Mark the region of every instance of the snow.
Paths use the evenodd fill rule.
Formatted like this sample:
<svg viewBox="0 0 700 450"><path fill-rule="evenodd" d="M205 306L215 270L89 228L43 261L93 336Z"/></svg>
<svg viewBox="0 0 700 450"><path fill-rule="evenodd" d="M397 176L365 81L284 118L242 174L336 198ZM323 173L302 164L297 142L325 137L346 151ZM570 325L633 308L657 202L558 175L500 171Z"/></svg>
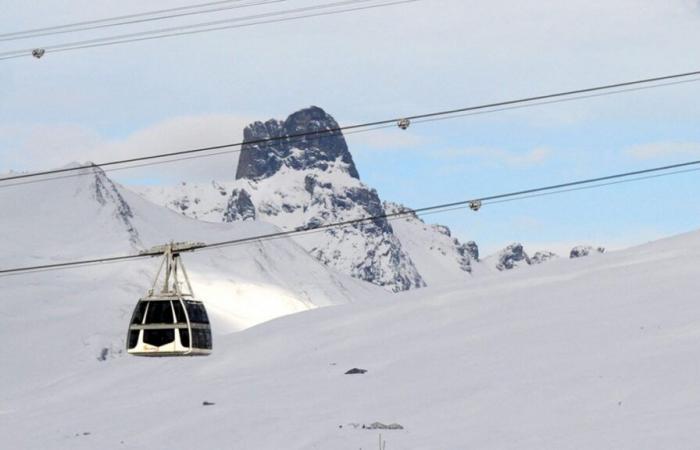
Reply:
<svg viewBox="0 0 700 450"><path fill-rule="evenodd" d="M208 183L190 183L184 182L171 186L156 185L134 186L128 188L156 204L166 206L184 215L204 221L221 222L225 207L235 182L222 182L212 181Z"/></svg>
<svg viewBox="0 0 700 450"><path fill-rule="evenodd" d="M274 232L280 230L269 224L251 222L231 224L215 224L196 221L150 203L130 191L115 186L102 174L84 170L82 176L10 187L0 188L0 209L3 213L0 263L4 268L72 260L131 254L172 240L215 242ZM328 270L292 241L275 240L234 247L208 250L186 255L184 259L189 272L214 312L220 309L225 312L226 322L238 330L278 316L326 305L347 302L383 294L381 290ZM108 269L90 268L85 271L95 273L94 277L102 277L106 270L112 270L133 285L128 294L120 296L127 310L136 297L144 293L157 268L158 260L135 261ZM132 214L125 218L124 208ZM314 283L298 282L300 278Z"/></svg>
<svg viewBox="0 0 700 450"><path fill-rule="evenodd" d="M461 279L467 281L471 278L472 267L478 263L467 256L458 254L456 241L445 231L446 227L428 224L413 216L405 216L391 221L392 229L428 286L438 286L444 283ZM385 203L387 212L395 213L407 208L398 205Z"/></svg>
<svg viewBox="0 0 700 450"><path fill-rule="evenodd" d="M136 448L375 449L380 431L388 449L540 449L544 448L691 449L700 441L699 316L697 262L700 258L700 231L621 251L572 260L563 258L515 271L459 279L394 295L327 270L291 241L283 240L184 255L196 292L206 292L215 332L214 351L209 357L153 359L125 356L121 351L131 309L155 270L156 259L0 278L5 303L0 318L0 361L0 436L3 448L111 449ZM133 252L136 246L109 204L100 206L91 196L89 176L0 191L2 222L0 266ZM175 214L119 189L134 212L133 222L143 245L161 243L169 238L211 241L273 230L264 223L205 224ZM349 424L399 423L404 430L366 430ZM353 367L367 369L366 374L344 375ZM106 347L106 360L98 361Z"/></svg>
<svg viewBox="0 0 700 450"><path fill-rule="evenodd" d="M340 163L334 163L325 170L314 169L296 170L284 166L270 179L256 181L244 179L226 182L194 183L182 183L172 186L143 186L129 187L148 200L175 210L184 215L206 221L222 222L230 193L235 189L243 189L250 194L258 219L288 230L306 225L311 218L323 218L324 223L368 216L362 205L354 204L342 212L332 207L335 200L344 198L348 188L368 188L359 180L348 175ZM548 262L557 256L547 251L536 252L526 259L513 259L513 244L491 255L487 255L478 260L471 257L465 250L465 245L451 236L448 227L429 223L417 217L405 216L389 222L403 254L428 286L441 284L450 280L461 279L465 280L511 269L522 269L534 264ZM357 276L357 265L372 252L366 243L368 238L347 229L323 236L295 237L295 241L311 252L314 256L334 269L352 276ZM387 214L410 208L395 203L384 201L383 206ZM307 176L315 180L314 194L310 195L305 186ZM382 259L383 252L373 252L378 265L389 272ZM511 264L504 266L503 259L510 259ZM527 255L521 245L520 252L523 257Z"/></svg>

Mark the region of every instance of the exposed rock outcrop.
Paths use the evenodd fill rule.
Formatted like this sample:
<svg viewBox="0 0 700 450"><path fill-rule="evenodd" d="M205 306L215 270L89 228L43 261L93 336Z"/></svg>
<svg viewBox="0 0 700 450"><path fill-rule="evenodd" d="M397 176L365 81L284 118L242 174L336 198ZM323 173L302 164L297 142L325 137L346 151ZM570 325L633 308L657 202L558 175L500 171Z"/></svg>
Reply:
<svg viewBox="0 0 700 450"><path fill-rule="evenodd" d="M569 256L571 259L583 257L588 256L592 253L599 253L601 254L605 252L605 247L595 247L588 245L581 245L573 248L572 249Z"/></svg>
<svg viewBox="0 0 700 450"><path fill-rule="evenodd" d="M548 251L538 251L530 258L531 264L540 264L559 257L555 253Z"/></svg>
<svg viewBox="0 0 700 450"><path fill-rule="evenodd" d="M237 180L223 215L223 221L259 219L273 223L283 229L311 230L329 223L379 216L371 220L358 222L346 227L327 229L310 237L297 236L297 241L324 264L355 277L398 291L424 286L425 283L394 233L390 222L384 217L385 209L376 191L360 182L358 173L338 124L333 118L318 107L311 107L292 114L284 121L255 122L244 129L244 142L236 175ZM277 139L267 142L260 142L271 137ZM294 137L309 132L310 136Z"/></svg>
<svg viewBox="0 0 700 450"><path fill-rule="evenodd" d="M498 261L496 265L496 268L501 271L506 270L510 270L520 265L531 265L532 263L526 252L525 252L521 243L512 243L498 253Z"/></svg>
<svg viewBox="0 0 700 450"><path fill-rule="evenodd" d="M114 208L113 216L123 223L130 237L131 244L140 244L140 240L138 232L132 221L134 214L129 205L124 199L115 185L109 177L107 177L103 170L96 166L90 168L82 169L81 172L89 171L92 175L91 188L91 192L93 197L101 206Z"/></svg>
<svg viewBox="0 0 700 450"><path fill-rule="evenodd" d="M227 205L224 211L224 222L231 222L239 220L255 220L256 216L255 207L252 202L250 194L244 189L234 189L231 194L228 200Z"/></svg>
<svg viewBox="0 0 700 450"><path fill-rule="evenodd" d="M263 122L257 121L244 128L244 139L235 179L259 180L275 175L283 166L298 170L318 169L325 172L333 163L336 170L342 170L354 178L359 179L359 175L338 124L333 118L319 107L313 106L296 112L283 121L273 119ZM275 140L264 141L271 138ZM310 133L310 135L298 136Z"/></svg>

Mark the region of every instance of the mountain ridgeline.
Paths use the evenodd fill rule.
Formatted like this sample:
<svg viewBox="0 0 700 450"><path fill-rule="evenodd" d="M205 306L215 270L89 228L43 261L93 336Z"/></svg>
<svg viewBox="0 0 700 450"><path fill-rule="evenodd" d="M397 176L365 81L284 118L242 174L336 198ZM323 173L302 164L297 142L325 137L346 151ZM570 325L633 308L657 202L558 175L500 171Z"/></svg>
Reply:
<svg viewBox="0 0 700 450"><path fill-rule="evenodd" d="M234 182L213 182L204 185L183 183L170 189L158 188L139 188L140 194L156 203L163 204L193 218L214 222L261 221L271 223L283 230L314 229L330 223L347 221L367 217L379 218L338 228L326 229L295 237L296 242L322 263L338 271L396 292L429 285L469 278L477 266L499 271L545 262L557 256L550 252L538 252L531 257L526 254L521 244L512 244L498 254L480 261L476 242L459 242L446 226L426 224L414 215L396 220L389 220L381 216L407 208L402 205L381 200L376 190L363 183L343 135L336 120L319 107L312 106L293 113L284 120L273 119L251 123L243 131L244 137ZM575 254L584 256L591 252L581 250Z"/></svg>
<svg viewBox="0 0 700 450"><path fill-rule="evenodd" d="M274 223L283 229L314 228L330 223L386 214L383 204L376 191L362 184L351 154L337 122L320 108L312 107L293 113L284 121L273 120L253 123L244 129L244 139L236 174L236 183L223 214L224 221L256 219ZM328 229L309 238L298 238L299 242L314 256L325 264L354 277L399 291L424 286L425 282L416 268L410 256L403 249L388 220L384 217L338 229Z"/></svg>

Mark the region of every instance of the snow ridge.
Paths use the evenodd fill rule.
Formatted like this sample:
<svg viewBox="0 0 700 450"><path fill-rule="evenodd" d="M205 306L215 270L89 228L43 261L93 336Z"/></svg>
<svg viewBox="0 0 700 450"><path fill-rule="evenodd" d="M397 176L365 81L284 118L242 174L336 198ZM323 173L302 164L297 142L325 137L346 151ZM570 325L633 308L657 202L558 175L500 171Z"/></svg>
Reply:
<svg viewBox="0 0 700 450"><path fill-rule="evenodd" d="M255 122L246 127L235 181L221 218L226 222L257 219L272 223L284 230L317 228L328 223L348 221L371 216L382 216L386 213L377 192L362 183L342 133L337 131L338 123L322 109L314 106L293 113L284 121L271 119L266 122ZM426 285L424 281L393 231L391 224L384 217L338 229L327 229L314 234L312 239L300 237L296 240L321 262L339 271L397 292ZM265 141L272 137L282 139Z"/></svg>
<svg viewBox="0 0 700 450"><path fill-rule="evenodd" d="M256 219L272 223L284 230L301 229L313 229L326 224L386 214L376 191L367 187L345 170L343 161L328 163L326 170L314 169L298 170L283 166L275 175L261 179L238 179L223 214L223 221L247 220ZM403 248L387 219L380 218L346 227L323 230L308 237L300 236L295 239L321 262L330 267L359 279L371 282L396 292L426 285L410 258Z"/></svg>
<svg viewBox="0 0 700 450"><path fill-rule="evenodd" d="M113 205L115 209L114 216L125 225L127 231L130 237L129 239L132 244L137 245L141 244L138 231L132 222L134 214L131 208L121 195L118 188L111 179L107 177L103 170L96 166L84 170L92 173L93 177L91 181L91 192L95 200L102 206Z"/></svg>
<svg viewBox="0 0 700 450"><path fill-rule="evenodd" d="M341 222L371 216L380 216L408 208L402 205L380 200L377 191L362 183L346 142L334 118L318 107L312 106L293 113L284 120L271 119L265 122L257 121L246 126L235 181L204 184L183 183L174 187L150 187L136 190L156 204L162 204L192 218L215 222L262 221L271 223L284 230L311 229L333 222ZM428 225L414 215L396 220L379 219L336 229L320 230L309 237L295 237L296 241L321 262L341 272L397 292L448 281L469 279L478 265L486 266L489 271L504 271L549 261L557 256L549 251L536 252L531 258L519 243L513 243L481 264L479 249L474 241L462 242L451 236L450 228L440 225Z"/></svg>

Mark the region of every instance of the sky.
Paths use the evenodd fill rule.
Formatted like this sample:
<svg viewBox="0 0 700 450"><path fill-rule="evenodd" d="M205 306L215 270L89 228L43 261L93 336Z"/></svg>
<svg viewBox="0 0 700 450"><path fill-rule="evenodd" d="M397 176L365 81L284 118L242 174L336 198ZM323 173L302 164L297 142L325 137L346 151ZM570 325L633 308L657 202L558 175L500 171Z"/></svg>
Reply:
<svg viewBox="0 0 700 450"><path fill-rule="evenodd" d="M239 141L244 126L253 120L282 119L307 105L321 106L342 125L346 125L700 69L696 43L700 41L700 3L696 0L521 1L421 0L412 3L337 15L93 49L0 61L0 171L50 169L74 162L97 162ZM383 199L419 207L685 161L700 159L700 81L652 89L458 118L346 136L363 181L377 190ZM479 211L459 210L424 218L448 226L459 239L475 240L486 254L517 240L524 243L527 251L549 249L564 254L575 244L594 244L614 249L700 228L698 171L637 182L486 206ZM6 0L0 4L0 33L189 4L194 0L149 0L147 9L142 1L79 0L30 2ZM233 179L237 154L224 155L109 173L122 184L154 184ZM191 18L178 23L211 20L323 3L331 0L288 0L261 7ZM93 32L0 43L0 52L90 38L114 32Z"/></svg>

